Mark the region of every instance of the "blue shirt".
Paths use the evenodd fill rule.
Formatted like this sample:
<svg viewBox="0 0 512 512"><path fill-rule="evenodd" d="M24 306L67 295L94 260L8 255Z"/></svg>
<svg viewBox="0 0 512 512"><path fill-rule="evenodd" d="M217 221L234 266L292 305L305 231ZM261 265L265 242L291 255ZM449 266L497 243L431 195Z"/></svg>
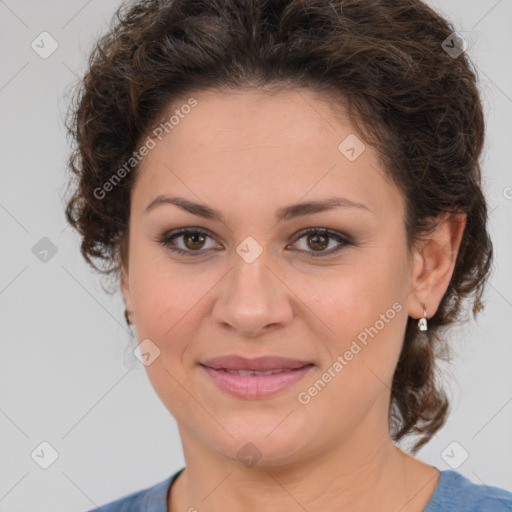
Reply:
<svg viewBox="0 0 512 512"><path fill-rule="evenodd" d="M451 470L440 471L440 476L434 493L423 512L512 512L512 493L497 487L475 484L458 472ZM135 492L88 512L167 512L167 494L170 486L174 480L185 468L163 481L149 488Z"/></svg>

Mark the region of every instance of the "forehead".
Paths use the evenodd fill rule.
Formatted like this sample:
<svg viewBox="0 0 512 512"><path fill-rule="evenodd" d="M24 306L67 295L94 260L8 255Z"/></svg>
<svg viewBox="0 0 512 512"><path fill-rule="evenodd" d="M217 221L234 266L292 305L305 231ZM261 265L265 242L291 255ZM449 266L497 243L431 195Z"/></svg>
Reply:
<svg viewBox="0 0 512 512"><path fill-rule="evenodd" d="M272 94L258 90L228 91L204 91L194 94L179 101L175 101L163 118L163 124L173 116L172 127L162 134L139 168L138 185L146 199L163 192L169 193L177 188L187 192L187 185L199 198L208 198L219 204L224 193L232 198L257 193L260 203L269 200L286 203L297 202L307 194L307 199L315 199L339 191L353 200L385 205L386 201L396 205L398 192L387 180L373 148L365 146L339 104L308 89L297 89ZM353 146L356 153L347 153L347 146ZM196 104L191 109L182 106Z"/></svg>
<svg viewBox="0 0 512 512"><path fill-rule="evenodd" d="M336 118L333 111L334 101L309 89L294 89L270 92L256 89L247 90L231 90L203 91L194 95L196 104L174 129L173 143L185 146L193 145L196 151L206 150L211 153L214 145L220 150L228 150L234 146L241 148L251 146L257 141L272 145L292 145L298 150L301 146L310 147L318 145L320 135L328 144L336 133L352 129L349 122L343 116ZM186 100L185 98L179 101L175 101L170 109L170 113L180 110ZM189 138L194 131L194 139ZM343 108L341 103L338 108Z"/></svg>

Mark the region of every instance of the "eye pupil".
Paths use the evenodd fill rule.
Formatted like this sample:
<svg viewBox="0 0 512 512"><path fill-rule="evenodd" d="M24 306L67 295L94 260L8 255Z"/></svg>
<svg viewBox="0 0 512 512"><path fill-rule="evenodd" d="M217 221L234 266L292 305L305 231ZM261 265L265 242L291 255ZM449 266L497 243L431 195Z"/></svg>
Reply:
<svg viewBox="0 0 512 512"><path fill-rule="evenodd" d="M328 246L328 238L330 237L323 235L316 234L308 236L308 244L309 242L311 248L317 250L321 250Z"/></svg>
<svg viewBox="0 0 512 512"><path fill-rule="evenodd" d="M192 234L188 234L184 235L184 241L186 246L190 249L200 249L204 243L205 239L205 236L201 234L197 233L190 233ZM187 242L191 239L193 244L200 244L198 245L199 246L195 245L190 246Z"/></svg>

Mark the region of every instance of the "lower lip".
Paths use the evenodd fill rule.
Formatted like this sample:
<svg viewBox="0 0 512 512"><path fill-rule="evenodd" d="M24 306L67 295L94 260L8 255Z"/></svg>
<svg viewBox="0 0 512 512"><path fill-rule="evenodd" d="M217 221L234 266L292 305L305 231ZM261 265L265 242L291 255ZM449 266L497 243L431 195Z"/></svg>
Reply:
<svg viewBox="0 0 512 512"><path fill-rule="evenodd" d="M201 365L202 367L219 388L237 397L248 399L259 399L272 396L300 381L314 366L310 365L290 371L267 375L258 375L244 376L231 374L222 370L218 370L205 366Z"/></svg>

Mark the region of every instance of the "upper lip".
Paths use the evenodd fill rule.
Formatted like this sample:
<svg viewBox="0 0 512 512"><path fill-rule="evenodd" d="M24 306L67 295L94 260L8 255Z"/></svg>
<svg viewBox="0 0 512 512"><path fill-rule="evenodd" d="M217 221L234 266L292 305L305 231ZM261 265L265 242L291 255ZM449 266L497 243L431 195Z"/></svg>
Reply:
<svg viewBox="0 0 512 512"><path fill-rule="evenodd" d="M288 370L297 369L314 363L306 361L298 360L277 356L266 356L254 358L247 358L236 355L227 355L208 359L200 364L214 369L243 370L264 371L281 369Z"/></svg>

